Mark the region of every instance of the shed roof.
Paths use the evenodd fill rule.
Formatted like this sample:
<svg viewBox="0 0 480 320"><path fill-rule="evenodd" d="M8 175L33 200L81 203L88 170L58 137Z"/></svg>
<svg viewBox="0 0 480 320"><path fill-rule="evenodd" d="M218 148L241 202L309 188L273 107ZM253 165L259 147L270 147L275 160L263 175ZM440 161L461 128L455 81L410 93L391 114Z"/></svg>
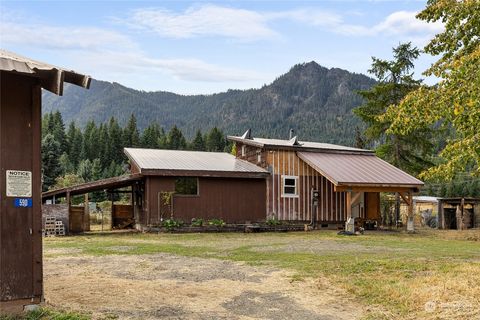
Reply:
<svg viewBox="0 0 480 320"><path fill-rule="evenodd" d="M182 176L207 176L230 177L264 177L268 175L268 171L244 160L237 159L232 155L227 153L190 151L168 150L132 148L124 148L125 154L138 166L142 175L160 175L169 176L173 175Z"/></svg>
<svg viewBox="0 0 480 320"><path fill-rule="evenodd" d="M64 196L68 193L71 195L78 195L96 191L107 190L113 190L122 188L130 186L137 181L141 181L142 176L138 174L133 174L129 175L126 175L99 180L80 184L69 187L52 190L47 191L42 193L42 199L53 197L53 196L60 197Z"/></svg>
<svg viewBox="0 0 480 320"><path fill-rule="evenodd" d="M260 138L252 137L247 137L243 136L227 136L228 140L244 143L244 144L254 146L261 148L272 148L289 149L302 151L311 150L320 151L352 153L367 153L372 154L374 151L338 145L333 144L316 142L306 141L300 141L295 137L289 140L275 139Z"/></svg>
<svg viewBox="0 0 480 320"><path fill-rule="evenodd" d="M307 152L298 152L298 156L308 164L323 175L337 186L359 186L416 188L423 186L423 182L419 180L372 154L347 154L329 153Z"/></svg>
<svg viewBox="0 0 480 320"><path fill-rule="evenodd" d="M88 89L90 85L91 77L81 74L45 63L33 60L8 51L6 50L0 49L0 70L3 71L14 72L40 78L40 85L47 90L59 95L63 95L63 85L65 81Z"/></svg>

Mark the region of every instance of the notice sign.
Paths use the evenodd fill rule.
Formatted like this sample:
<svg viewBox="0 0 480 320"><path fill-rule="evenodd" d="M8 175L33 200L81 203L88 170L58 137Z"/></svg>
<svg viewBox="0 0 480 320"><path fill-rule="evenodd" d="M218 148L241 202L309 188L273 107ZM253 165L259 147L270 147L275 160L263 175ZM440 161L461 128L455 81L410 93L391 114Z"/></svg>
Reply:
<svg viewBox="0 0 480 320"><path fill-rule="evenodd" d="M32 197L32 172L30 171L6 170L6 197Z"/></svg>

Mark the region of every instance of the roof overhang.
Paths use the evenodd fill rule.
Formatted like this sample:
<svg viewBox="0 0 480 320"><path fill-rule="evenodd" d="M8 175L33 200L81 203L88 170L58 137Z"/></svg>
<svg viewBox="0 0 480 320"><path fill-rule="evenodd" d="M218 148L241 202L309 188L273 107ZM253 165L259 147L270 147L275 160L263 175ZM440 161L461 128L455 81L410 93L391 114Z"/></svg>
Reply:
<svg viewBox="0 0 480 320"><path fill-rule="evenodd" d="M172 170L150 169L141 169L141 174L147 176L153 176L188 177L195 177L228 178L252 178L263 179L267 178L271 174L268 172L243 172L221 171L216 171L194 170Z"/></svg>
<svg viewBox="0 0 480 320"><path fill-rule="evenodd" d="M354 151L346 150L316 147L309 147L304 145L296 139L291 145L284 145L263 143L252 139L248 139L236 136L227 136L227 140L240 143L251 146L261 148L268 150L285 150L289 151L322 152L334 153L349 154L373 154L373 151L369 150L364 150L358 149Z"/></svg>
<svg viewBox="0 0 480 320"><path fill-rule="evenodd" d="M63 84L66 82L80 86L87 89L89 88L91 80L89 76L74 72L74 71L61 68L45 63L33 60L5 50L0 50L0 70L2 71L21 74L28 76L35 77L39 79L41 87L58 95L63 95Z"/></svg>
<svg viewBox="0 0 480 320"><path fill-rule="evenodd" d="M423 186L423 182L413 177L408 174L373 155L355 154L321 153L317 152L297 152L298 157L334 184L335 191L353 191L376 192L403 192L412 191L416 192Z"/></svg>
<svg viewBox="0 0 480 320"><path fill-rule="evenodd" d="M75 195L79 195L97 191L109 190L113 190L122 188L130 186L136 182L142 180L143 176L139 174L131 174L133 175L128 175L104 179L85 183L65 188L47 191L42 193L42 199L56 197L63 197L68 194L72 196Z"/></svg>

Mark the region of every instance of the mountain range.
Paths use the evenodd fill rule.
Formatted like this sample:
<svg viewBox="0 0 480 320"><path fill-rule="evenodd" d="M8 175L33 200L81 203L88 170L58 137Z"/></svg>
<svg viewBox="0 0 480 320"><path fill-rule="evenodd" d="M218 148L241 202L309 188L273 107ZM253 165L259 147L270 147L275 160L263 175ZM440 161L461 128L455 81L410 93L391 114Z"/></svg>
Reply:
<svg viewBox="0 0 480 320"><path fill-rule="evenodd" d="M364 75L352 73L338 68L325 68L313 61L308 63L297 64L270 84L258 89L235 90L209 95L181 95L164 91L148 92L132 89L117 83L93 80L89 91L69 84L64 88L64 97L58 97L47 92L43 92L43 113L60 110L66 124L72 121L83 127L90 119L97 123L106 122L113 116L122 124L126 123L131 114L135 115L140 130L156 120L166 131L176 124L188 138L193 136L196 130L206 131L215 126L221 129L227 134L241 134L250 127L255 137L288 138L289 129L294 129L300 140L309 140L348 145L353 145L355 128L363 126L361 121L352 113L352 109L362 104L362 98L355 92L368 89L375 84L375 80Z"/></svg>

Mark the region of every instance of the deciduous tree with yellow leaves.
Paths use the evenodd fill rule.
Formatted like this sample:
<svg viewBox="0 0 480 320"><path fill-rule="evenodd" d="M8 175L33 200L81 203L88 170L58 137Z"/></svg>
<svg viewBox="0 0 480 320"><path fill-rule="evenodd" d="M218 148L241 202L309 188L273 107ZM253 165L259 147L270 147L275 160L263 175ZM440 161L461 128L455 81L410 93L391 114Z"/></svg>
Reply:
<svg viewBox="0 0 480 320"><path fill-rule="evenodd" d="M431 87L423 85L406 96L399 105L393 105L388 108L386 114L379 117L391 123L387 133L393 134L407 135L420 128L438 126L451 127L453 134L440 154L440 161L435 165L422 173L421 177L428 179L452 179L457 173L468 171L480 176L480 21L480 0L429 0L425 9L418 14L416 18L429 22L441 21L444 25L444 31L436 35L425 48L425 52L440 58L423 74L427 76L434 76L440 79L437 85Z"/></svg>

